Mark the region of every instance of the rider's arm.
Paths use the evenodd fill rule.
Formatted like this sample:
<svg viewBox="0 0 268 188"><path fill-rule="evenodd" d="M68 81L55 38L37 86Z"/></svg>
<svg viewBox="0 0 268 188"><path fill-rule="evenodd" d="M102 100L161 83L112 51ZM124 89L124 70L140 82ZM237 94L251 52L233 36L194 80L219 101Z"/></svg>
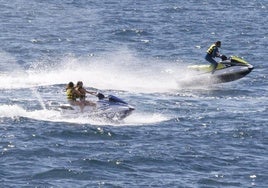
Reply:
<svg viewBox="0 0 268 188"><path fill-rule="evenodd" d="M215 47L213 51L213 57L221 57L221 55L217 47Z"/></svg>
<svg viewBox="0 0 268 188"><path fill-rule="evenodd" d="M86 89L86 93L88 93L92 95L96 95L98 93L94 91L87 91Z"/></svg>

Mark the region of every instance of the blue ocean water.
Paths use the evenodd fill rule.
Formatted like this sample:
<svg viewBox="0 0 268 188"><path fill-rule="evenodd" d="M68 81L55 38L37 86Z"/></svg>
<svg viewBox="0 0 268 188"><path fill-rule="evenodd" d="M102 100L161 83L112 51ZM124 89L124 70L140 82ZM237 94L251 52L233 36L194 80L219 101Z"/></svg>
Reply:
<svg viewBox="0 0 268 188"><path fill-rule="evenodd" d="M268 187L268 137L267 116L268 96L267 71L268 47L267 0L239 1L214 1L210 0L198 1L153 0L144 1L122 0L99 1L81 0L39 1L12 0L14 1L1 1L0 12L0 58L0 171L1 187L212 187ZM100 91L105 94L113 94L123 99L136 108L133 114L120 123L113 123L89 118L83 116L69 117L46 107L52 102L66 103L64 90L67 82L82 80L87 88ZM206 63L204 57L207 47L217 40L222 40L221 53L228 55L239 55L256 67L249 75L237 81L215 85L203 85L193 88L185 88L179 82L184 79L190 79L185 70L188 65Z"/></svg>

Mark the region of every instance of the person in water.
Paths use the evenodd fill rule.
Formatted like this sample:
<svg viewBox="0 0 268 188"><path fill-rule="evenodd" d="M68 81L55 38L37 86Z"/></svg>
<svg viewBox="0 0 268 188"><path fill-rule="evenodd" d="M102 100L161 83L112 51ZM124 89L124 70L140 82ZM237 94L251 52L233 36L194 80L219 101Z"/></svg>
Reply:
<svg viewBox="0 0 268 188"><path fill-rule="evenodd" d="M219 58L226 58L226 56L220 54L219 49L221 46L221 41L217 41L208 48L205 58L207 61L211 63L212 67L212 74L214 73L217 68L218 64L218 63L214 58L218 57Z"/></svg>
<svg viewBox="0 0 268 188"><path fill-rule="evenodd" d="M96 103L92 102L94 101L85 100L86 96L86 93L88 93L92 95L95 95L96 97L97 93L97 92L92 91L88 91L83 87L83 83L82 81L78 81L75 88L81 95L79 97L81 102L85 105L92 106L96 106Z"/></svg>
<svg viewBox="0 0 268 188"><path fill-rule="evenodd" d="M79 92L79 91L75 89L74 84L73 82L69 82L66 87L66 94L68 103L72 105L79 106L80 106L81 110L82 111L83 111L84 105L85 104L80 101L77 101L76 98L78 98L83 95Z"/></svg>

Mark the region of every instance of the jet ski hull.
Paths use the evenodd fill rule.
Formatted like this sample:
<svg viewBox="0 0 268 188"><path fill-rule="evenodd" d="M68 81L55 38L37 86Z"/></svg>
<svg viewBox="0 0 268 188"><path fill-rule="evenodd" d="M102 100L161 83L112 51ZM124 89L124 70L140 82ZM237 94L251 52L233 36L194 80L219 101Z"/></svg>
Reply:
<svg viewBox="0 0 268 188"><path fill-rule="evenodd" d="M82 112L81 108L79 106L75 106L68 104L63 104L54 106L54 110L55 109L59 111L64 115L68 115L66 116L74 118L72 117L86 116L90 118L97 119L95 118L101 119L107 121L120 121L124 119L130 115L135 109L135 108L130 105L122 100L114 96L110 95L97 101L96 100L96 105L95 107L91 106L85 106Z"/></svg>
<svg viewBox="0 0 268 188"><path fill-rule="evenodd" d="M199 73L196 75L198 76L194 76L198 78L193 78L193 80L197 80L199 82L210 83L214 84L215 83L222 83L234 81L240 79L244 77L251 72L254 68L253 66L241 58L240 58L236 56L232 56L227 60L223 61L219 63L216 70L213 74L211 73L212 69L212 65L197 65L189 66L189 69ZM204 79L203 81L201 80Z"/></svg>
<svg viewBox="0 0 268 188"><path fill-rule="evenodd" d="M217 83L222 83L234 81L240 79L244 77L251 72L253 68L251 68L244 66L233 66L235 67L230 67L216 71L215 72L214 74L208 73L211 74L211 79L216 78L215 81Z"/></svg>

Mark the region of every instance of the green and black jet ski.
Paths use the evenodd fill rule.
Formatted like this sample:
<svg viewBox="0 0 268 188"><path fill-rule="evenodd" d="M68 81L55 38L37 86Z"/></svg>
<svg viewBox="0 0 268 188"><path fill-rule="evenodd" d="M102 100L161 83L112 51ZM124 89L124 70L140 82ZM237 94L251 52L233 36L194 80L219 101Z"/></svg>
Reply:
<svg viewBox="0 0 268 188"><path fill-rule="evenodd" d="M212 65L207 64L205 65L196 65L188 66L189 69L194 71L198 71L198 75L199 79L202 79L202 77L205 77L210 79L210 83L222 83L234 81L242 78L251 72L254 68L254 66L248 63L248 62L241 58L237 56L232 56L228 58L226 58L220 62L218 64L217 68L213 74L212 73Z"/></svg>

